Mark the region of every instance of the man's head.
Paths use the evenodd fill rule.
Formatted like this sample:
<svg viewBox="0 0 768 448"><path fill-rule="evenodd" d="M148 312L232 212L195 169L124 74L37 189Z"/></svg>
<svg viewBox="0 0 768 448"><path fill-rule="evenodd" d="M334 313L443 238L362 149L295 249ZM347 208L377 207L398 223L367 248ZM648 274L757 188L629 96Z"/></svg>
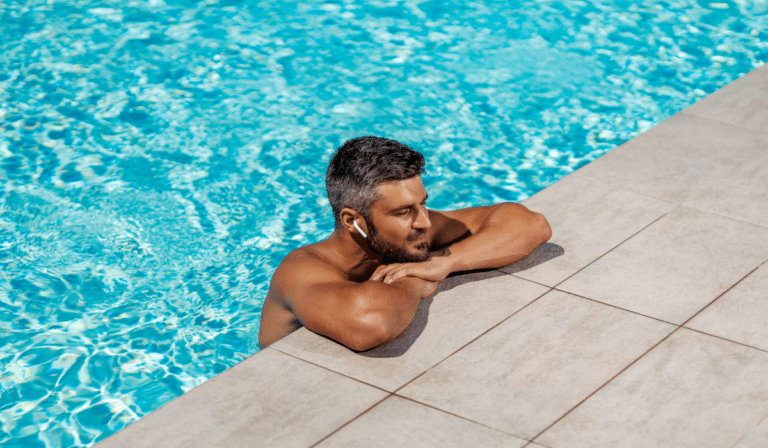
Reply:
<svg viewBox="0 0 768 448"><path fill-rule="evenodd" d="M430 225L424 204L426 192L419 176L424 172L424 157L409 147L393 140L371 136L352 139L340 146L330 160L326 178L326 188L333 212L337 231L350 227L355 223L363 225L356 217L361 217L365 224L369 246L374 252L397 261L420 261L429 257L425 241L426 230Z"/></svg>

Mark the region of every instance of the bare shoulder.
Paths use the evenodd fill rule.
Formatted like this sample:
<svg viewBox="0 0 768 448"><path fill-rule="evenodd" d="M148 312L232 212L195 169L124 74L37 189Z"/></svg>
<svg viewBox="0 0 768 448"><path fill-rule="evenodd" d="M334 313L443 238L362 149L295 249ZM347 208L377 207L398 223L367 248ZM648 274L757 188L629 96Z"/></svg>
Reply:
<svg viewBox="0 0 768 448"><path fill-rule="evenodd" d="M270 286L270 291L290 308L292 299L302 295L298 293L317 284L345 280L344 273L329 262L310 246L304 246L289 253L274 272Z"/></svg>
<svg viewBox="0 0 768 448"><path fill-rule="evenodd" d="M343 273L324 258L315 250L308 246L303 246L289 253L283 260L277 268L272 278L272 285L270 289L274 288L283 295L295 286L298 286L320 282L324 282L344 279Z"/></svg>
<svg viewBox="0 0 768 448"><path fill-rule="evenodd" d="M311 292L316 286L326 282L332 282L336 279L342 279L339 271L311 250L303 247L293 251L286 256L273 274L269 289L263 305L260 324L259 341L265 347L301 327L304 323L301 318L306 312L306 307L313 305L307 300L315 295Z"/></svg>

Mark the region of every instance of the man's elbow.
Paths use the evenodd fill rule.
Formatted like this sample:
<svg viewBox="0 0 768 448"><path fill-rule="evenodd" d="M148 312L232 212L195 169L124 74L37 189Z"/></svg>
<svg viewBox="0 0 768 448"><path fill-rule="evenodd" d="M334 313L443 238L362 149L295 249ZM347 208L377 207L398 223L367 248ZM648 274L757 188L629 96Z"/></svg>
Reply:
<svg viewBox="0 0 768 448"><path fill-rule="evenodd" d="M530 237L530 252L533 252L538 247L549 240L552 235L552 231L547 220L543 215L536 213L531 221L529 233Z"/></svg>
<svg viewBox="0 0 768 448"><path fill-rule="evenodd" d="M532 244L536 244L534 248L550 239L552 235L552 231L548 222L544 215L530 210L521 204L511 202L499 203L496 210L500 210L504 214L502 219L514 227L520 226L522 224L531 240Z"/></svg>
<svg viewBox="0 0 768 448"><path fill-rule="evenodd" d="M384 319L375 315L369 315L362 319L359 326L360 330L350 339L346 345L351 349L357 351L364 351L369 350L384 344L392 339L389 329L386 325Z"/></svg>
<svg viewBox="0 0 768 448"><path fill-rule="evenodd" d="M537 224L537 228L539 232L541 241L539 244L543 244L543 243L548 241L552 236L552 230L548 222L545 217L541 214L537 214L537 218L538 222Z"/></svg>

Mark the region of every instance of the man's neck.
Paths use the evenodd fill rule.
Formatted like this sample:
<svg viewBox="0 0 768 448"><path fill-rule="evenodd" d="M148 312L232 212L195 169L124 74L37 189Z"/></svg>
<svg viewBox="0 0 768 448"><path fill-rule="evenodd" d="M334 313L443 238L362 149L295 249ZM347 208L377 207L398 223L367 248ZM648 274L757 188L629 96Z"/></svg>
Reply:
<svg viewBox="0 0 768 448"><path fill-rule="evenodd" d="M377 267L381 265L383 261L382 257L370 251L365 242L363 247L356 242L348 232L340 231L334 231L324 242L323 246L331 253L327 254L333 258L333 262L349 276L350 280L357 281L365 281L370 277Z"/></svg>

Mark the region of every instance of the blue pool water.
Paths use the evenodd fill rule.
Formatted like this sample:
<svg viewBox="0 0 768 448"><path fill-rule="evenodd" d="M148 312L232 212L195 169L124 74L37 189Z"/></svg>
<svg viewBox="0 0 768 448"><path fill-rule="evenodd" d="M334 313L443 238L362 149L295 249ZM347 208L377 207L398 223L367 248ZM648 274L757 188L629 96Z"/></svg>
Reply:
<svg viewBox="0 0 768 448"><path fill-rule="evenodd" d="M432 208L447 209L505 201L520 201L768 60L768 1L504 1L448 2L438 1L257 3L226 0L200 2L151 0L126 2L8 0L0 4L0 439L2 447L90 446L256 352L260 310L272 271L290 249L325 238L334 226L323 185L328 156L342 141L365 134L395 138L423 152L428 162L425 178Z"/></svg>

